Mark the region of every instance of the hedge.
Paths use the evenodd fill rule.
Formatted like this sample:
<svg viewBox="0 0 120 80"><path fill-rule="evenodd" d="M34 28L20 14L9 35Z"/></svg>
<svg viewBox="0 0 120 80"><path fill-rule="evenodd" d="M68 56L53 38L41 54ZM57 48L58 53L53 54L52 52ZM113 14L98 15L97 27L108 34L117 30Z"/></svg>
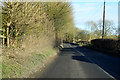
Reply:
<svg viewBox="0 0 120 80"><path fill-rule="evenodd" d="M95 40L91 40L91 43L93 46L94 47L105 49L114 50L120 50L120 40L108 39L93 39Z"/></svg>

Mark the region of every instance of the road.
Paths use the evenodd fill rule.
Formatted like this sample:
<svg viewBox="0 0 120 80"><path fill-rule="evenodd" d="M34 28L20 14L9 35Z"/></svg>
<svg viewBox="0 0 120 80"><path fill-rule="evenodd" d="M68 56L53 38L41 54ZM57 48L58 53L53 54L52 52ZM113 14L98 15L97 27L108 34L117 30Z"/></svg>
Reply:
<svg viewBox="0 0 120 80"><path fill-rule="evenodd" d="M115 79L119 80L120 72L120 58L115 57L108 55L92 50L82 47L79 47L79 46L67 43L64 43L63 45L64 47L59 54L50 65L46 67L41 75L38 76L41 78L109 78L107 79L113 78L117 78Z"/></svg>

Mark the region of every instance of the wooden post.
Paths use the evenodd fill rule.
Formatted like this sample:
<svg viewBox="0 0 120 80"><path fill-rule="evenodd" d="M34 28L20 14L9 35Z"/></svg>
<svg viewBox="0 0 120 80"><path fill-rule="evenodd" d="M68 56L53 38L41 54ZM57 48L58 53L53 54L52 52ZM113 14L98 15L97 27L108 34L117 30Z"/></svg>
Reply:
<svg viewBox="0 0 120 80"><path fill-rule="evenodd" d="M104 33L105 21L105 0L104 2L104 6L103 17L103 26L102 35L102 39L104 39Z"/></svg>

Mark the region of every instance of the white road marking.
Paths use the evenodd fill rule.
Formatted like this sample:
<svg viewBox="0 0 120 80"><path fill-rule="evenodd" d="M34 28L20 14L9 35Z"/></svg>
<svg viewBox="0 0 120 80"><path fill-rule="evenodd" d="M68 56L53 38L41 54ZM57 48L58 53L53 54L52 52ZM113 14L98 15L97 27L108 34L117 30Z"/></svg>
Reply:
<svg viewBox="0 0 120 80"><path fill-rule="evenodd" d="M95 64L98 68L104 72L109 76L115 80L117 80L115 78L103 69L99 66L96 64ZM82 56L87 57L85 58L94 63L94 61L93 61L89 58L79 51L77 49L73 48L76 52L80 53ZM72 46L70 44L69 46L72 48Z"/></svg>
<svg viewBox="0 0 120 80"><path fill-rule="evenodd" d="M85 55L74 48L73 48L75 51L83 56L85 56Z"/></svg>

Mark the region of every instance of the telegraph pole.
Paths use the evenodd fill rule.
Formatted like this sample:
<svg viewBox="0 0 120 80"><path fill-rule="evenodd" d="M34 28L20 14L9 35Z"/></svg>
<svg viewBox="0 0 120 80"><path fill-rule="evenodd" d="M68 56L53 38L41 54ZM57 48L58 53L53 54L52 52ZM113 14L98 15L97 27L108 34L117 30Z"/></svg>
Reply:
<svg viewBox="0 0 120 80"><path fill-rule="evenodd" d="M103 26L102 35L102 39L104 39L104 33L105 21L105 0L104 1L104 6L103 17Z"/></svg>

